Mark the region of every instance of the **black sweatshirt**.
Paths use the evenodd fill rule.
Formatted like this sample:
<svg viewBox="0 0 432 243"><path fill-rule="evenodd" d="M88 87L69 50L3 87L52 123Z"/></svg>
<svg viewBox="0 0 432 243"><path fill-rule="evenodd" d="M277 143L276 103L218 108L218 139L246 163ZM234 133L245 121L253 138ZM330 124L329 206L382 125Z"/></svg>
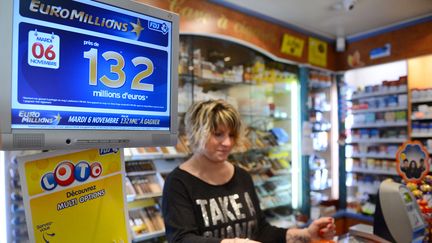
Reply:
<svg viewBox="0 0 432 243"><path fill-rule="evenodd" d="M244 170L236 166L234 176L225 184L216 186L209 184L178 167L169 174L165 182L162 201L162 209L168 242L198 243L203 242L218 243L225 238L247 238L261 242L276 243L285 243L286 229L271 226L265 219L265 217L260 209L259 203L251 176Z"/></svg>

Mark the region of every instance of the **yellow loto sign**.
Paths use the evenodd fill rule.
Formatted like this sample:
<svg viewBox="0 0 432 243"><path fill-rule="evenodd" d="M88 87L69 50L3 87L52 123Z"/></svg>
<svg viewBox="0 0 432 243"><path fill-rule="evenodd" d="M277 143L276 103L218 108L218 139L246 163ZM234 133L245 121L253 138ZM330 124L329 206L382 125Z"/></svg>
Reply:
<svg viewBox="0 0 432 243"><path fill-rule="evenodd" d="M43 153L17 158L19 164L20 178L22 186L25 211L30 242L52 243L57 242L67 243L78 242L82 243L99 242L125 243L130 242L127 224L127 211L126 204L123 154L121 149L93 149L91 150L62 152L58 151Z"/></svg>
<svg viewBox="0 0 432 243"><path fill-rule="evenodd" d="M282 53L297 57L301 57L303 55L304 41L304 40L288 34L284 34L281 46L281 53Z"/></svg>
<svg viewBox="0 0 432 243"><path fill-rule="evenodd" d="M327 56L328 44L325 42L309 36L308 60L308 62L313 65L324 67L328 66L327 65Z"/></svg>

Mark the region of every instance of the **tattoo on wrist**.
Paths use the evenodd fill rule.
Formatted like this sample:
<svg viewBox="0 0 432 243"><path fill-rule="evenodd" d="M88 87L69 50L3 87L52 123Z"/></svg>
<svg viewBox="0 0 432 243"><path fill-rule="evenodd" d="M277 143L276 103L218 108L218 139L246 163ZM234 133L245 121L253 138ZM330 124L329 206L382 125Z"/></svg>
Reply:
<svg viewBox="0 0 432 243"><path fill-rule="evenodd" d="M286 239L286 243L307 243L311 241L310 237L309 237L302 235L297 235L287 234Z"/></svg>

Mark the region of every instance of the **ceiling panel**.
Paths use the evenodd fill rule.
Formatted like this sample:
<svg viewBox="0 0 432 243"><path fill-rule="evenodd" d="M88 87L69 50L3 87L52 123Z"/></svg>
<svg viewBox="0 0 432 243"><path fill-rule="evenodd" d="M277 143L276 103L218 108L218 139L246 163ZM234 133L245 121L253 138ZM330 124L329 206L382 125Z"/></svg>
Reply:
<svg viewBox="0 0 432 243"><path fill-rule="evenodd" d="M219 0L213 2L218 3L231 8L285 24L321 36L332 39L336 39L336 37L344 37L348 38L369 32L418 19L424 19L432 16L432 0ZM343 6L351 6L352 3L353 8L349 10Z"/></svg>

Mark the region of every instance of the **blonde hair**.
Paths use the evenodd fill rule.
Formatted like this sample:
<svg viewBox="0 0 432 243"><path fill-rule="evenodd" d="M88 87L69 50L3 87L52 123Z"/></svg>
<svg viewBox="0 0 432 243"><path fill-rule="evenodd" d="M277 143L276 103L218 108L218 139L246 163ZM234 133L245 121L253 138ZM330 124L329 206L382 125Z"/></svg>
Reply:
<svg viewBox="0 0 432 243"><path fill-rule="evenodd" d="M230 129L234 138L234 147L238 146L243 136L243 127L240 115L236 109L230 104L223 100L210 100L197 102L191 105L188 110L185 117L185 127L190 146L193 151L195 151L203 149L211 134L215 132L218 126L222 125Z"/></svg>

